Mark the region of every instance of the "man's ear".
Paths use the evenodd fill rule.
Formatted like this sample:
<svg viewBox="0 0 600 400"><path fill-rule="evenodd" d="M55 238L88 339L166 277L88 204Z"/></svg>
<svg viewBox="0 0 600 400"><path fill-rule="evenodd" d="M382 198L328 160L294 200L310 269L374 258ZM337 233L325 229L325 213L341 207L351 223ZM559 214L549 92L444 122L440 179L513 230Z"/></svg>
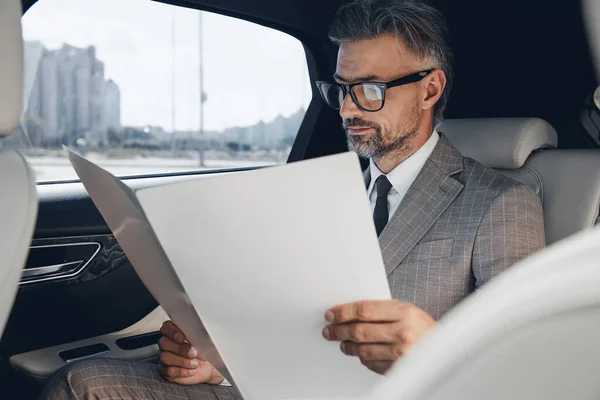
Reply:
<svg viewBox="0 0 600 400"><path fill-rule="evenodd" d="M444 73L441 69L436 69L423 79L423 84L425 88L422 100L422 108L425 110L433 108L440 98L443 92L447 82L446 77Z"/></svg>

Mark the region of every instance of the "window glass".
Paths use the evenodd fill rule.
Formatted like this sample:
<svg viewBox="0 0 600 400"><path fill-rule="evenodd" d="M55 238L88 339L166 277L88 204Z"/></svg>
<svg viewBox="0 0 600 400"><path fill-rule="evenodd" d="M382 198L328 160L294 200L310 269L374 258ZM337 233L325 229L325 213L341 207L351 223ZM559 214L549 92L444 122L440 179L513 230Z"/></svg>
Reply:
<svg viewBox="0 0 600 400"><path fill-rule="evenodd" d="M24 111L20 126L15 134L1 141L0 147L20 149L34 167L39 182L77 178L61 146L66 145L118 176L161 173L207 169L269 165L286 162L311 95L304 49L298 40L286 34L242 20L145 0L40 0L23 16L23 32L25 40L25 82Z"/></svg>

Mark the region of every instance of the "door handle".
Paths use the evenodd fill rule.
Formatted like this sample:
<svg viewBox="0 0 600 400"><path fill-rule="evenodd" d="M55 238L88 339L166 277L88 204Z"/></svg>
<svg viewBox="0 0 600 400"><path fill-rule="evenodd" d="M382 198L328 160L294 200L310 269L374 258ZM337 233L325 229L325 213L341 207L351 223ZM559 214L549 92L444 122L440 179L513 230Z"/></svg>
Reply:
<svg viewBox="0 0 600 400"><path fill-rule="evenodd" d="M24 285L53 280L62 280L71 278L79 275L96 256L101 251L101 244L97 242L89 242L59 243L44 245L35 245L35 239L30 249L29 256L25 267L22 273L20 285Z"/></svg>
<svg viewBox="0 0 600 400"><path fill-rule="evenodd" d="M75 261L66 263L51 265L25 269L22 275L22 279L27 279L36 278L49 275L54 275L58 277L61 275L70 273L77 269L84 261L84 260Z"/></svg>

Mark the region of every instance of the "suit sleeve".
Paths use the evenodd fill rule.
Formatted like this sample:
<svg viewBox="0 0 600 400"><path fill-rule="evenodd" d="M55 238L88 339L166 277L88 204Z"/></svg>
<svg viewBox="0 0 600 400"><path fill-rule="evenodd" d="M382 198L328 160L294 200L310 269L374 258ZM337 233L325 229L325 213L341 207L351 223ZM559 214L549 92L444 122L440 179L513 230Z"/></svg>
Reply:
<svg viewBox="0 0 600 400"><path fill-rule="evenodd" d="M478 288L503 271L520 260L541 249L545 246L545 234L543 214L540 200L532 189L523 185L516 185L500 193L491 204L482 219L475 239L472 257L472 268L475 279L475 288Z"/></svg>

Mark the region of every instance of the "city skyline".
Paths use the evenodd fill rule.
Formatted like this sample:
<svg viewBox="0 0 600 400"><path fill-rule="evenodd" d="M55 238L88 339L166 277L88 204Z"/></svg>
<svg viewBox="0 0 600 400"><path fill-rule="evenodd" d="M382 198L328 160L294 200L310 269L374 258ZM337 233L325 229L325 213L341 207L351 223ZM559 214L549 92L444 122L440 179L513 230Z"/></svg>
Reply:
<svg viewBox="0 0 600 400"><path fill-rule="evenodd" d="M69 96L60 88L57 59L64 61L68 58L87 58L87 75L80 69L70 69L69 73L75 73L75 84L85 78L89 91L97 90L96 96L104 99L97 104L88 104L88 110L82 114L88 114L89 108L96 117L92 117L89 123L84 126L73 123L73 129L87 130L96 127L103 130L102 136L110 129L118 130L123 127L120 121L120 91L117 83L110 79L104 80L105 63L95 57L95 47L79 48L66 43L57 49L49 49L38 41L25 41L25 91L30 95L24 97L25 116L42 120L46 125L47 134L46 139L59 138L66 132L58 129L58 123L60 110L57 104L66 100ZM230 127L220 131L206 131L205 134L210 138L215 138L222 134L224 140L235 140L247 144L256 143L273 145L278 141L290 136L290 132L296 132L300 124L305 110L301 108L287 118L280 114L271 121L260 121L255 125ZM162 135L170 133L165 127L147 125L130 127L154 132ZM185 131L177 130L176 134L186 138L198 135L198 131ZM92 94L88 92L84 99L90 100ZM76 108L81 105L77 101L72 105ZM99 112L103 121L99 123L98 114ZM82 92L81 88L74 87L75 91ZM71 113L77 116L77 112Z"/></svg>
<svg viewBox="0 0 600 400"><path fill-rule="evenodd" d="M60 48L64 42L77 47L95 46L98 58L105 63L105 77L116 82L121 90L121 121L124 126L161 126L169 132L173 124L171 108L175 107L175 128L179 131L197 130L199 118L198 49L198 11L144 0L108 0L101 2L86 0L54 0L36 3L23 17L23 36L28 40L38 40L50 49ZM240 126L250 126L261 121L273 121L280 115L288 117L307 105L312 96L304 51L299 41L283 33L248 22L204 12L204 90L209 97L205 105L205 130L211 131ZM171 24L175 22L175 37L171 33Z"/></svg>
<svg viewBox="0 0 600 400"><path fill-rule="evenodd" d="M37 126L28 130L37 129L35 136L37 143L70 144L83 137L89 145L95 146L99 145L106 146L115 139L115 133L123 138L133 135L139 140L142 136L163 142L173 140L186 140L198 138L199 131L176 131L174 137L164 126L122 126L120 119L120 90L118 84L112 80L105 78L105 63L96 57L96 47L80 48L66 43L57 49L49 49L38 41L25 41L25 91L30 94L24 97L25 119L31 119L42 125L41 133ZM254 125L230 127L220 131L207 131L202 134L206 140L222 142L235 142L240 144L265 148L275 148L292 142L303 118L305 109L301 108L288 117L278 116L271 121L260 121ZM109 139L111 129L113 137Z"/></svg>

